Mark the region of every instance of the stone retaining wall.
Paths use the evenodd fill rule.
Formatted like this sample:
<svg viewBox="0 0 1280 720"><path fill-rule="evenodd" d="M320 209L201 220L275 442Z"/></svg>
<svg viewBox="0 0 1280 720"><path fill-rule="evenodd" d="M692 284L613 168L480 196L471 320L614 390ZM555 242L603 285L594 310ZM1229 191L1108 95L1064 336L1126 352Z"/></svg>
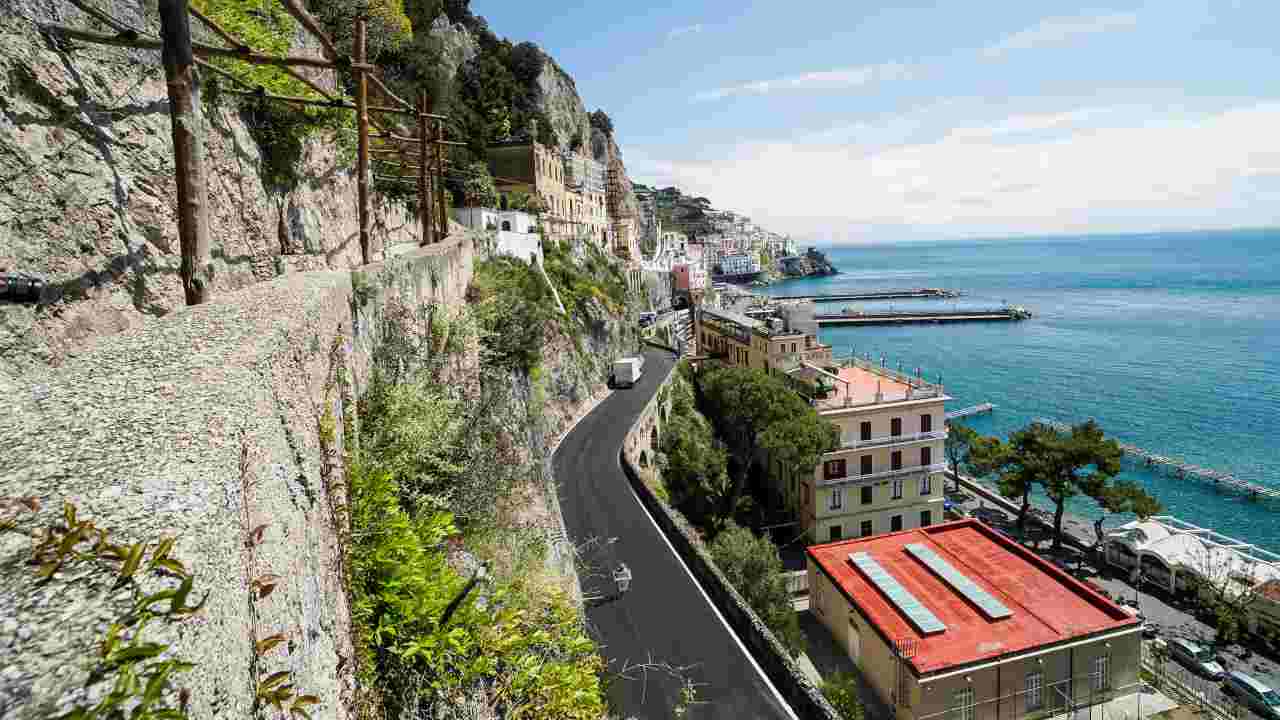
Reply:
<svg viewBox="0 0 1280 720"><path fill-rule="evenodd" d="M640 451L648 449L653 429L660 427L670 409L669 393L662 391L669 387L677 371L678 365L672 368L627 435L620 456L621 463L638 497L677 550L704 590L716 605L752 655L799 717L817 720L840 720L840 716L818 689L803 673L784 647L732 586L717 566L695 530L683 516L656 496L642 479L637 468Z"/></svg>
<svg viewBox="0 0 1280 720"><path fill-rule="evenodd" d="M0 375L6 410L0 414L0 497L35 497L42 509L18 514L19 529L29 533L56 522L65 500L123 544L174 536L173 555L193 570L196 597L209 593L204 610L180 624L148 624L145 638L170 645L173 654L197 665L176 682L189 690L192 718L251 718L257 683L271 673L289 669L296 692L320 697L311 717L350 718L355 682L342 549L347 497L340 456L353 433L354 408L379 341L380 318L398 308L417 318L429 304L461 305L470 280L473 250L469 239L459 237L355 271L320 271L291 274L232 293L220 293L208 304L181 308L162 319L100 339L57 368L39 368L11 381ZM108 687L84 685L109 622L127 612L131 600L86 563L75 563L42 584L29 564L31 541L12 531L0 536L0 718L49 718L101 697ZM272 575L280 577L274 591L262 599L251 596L251 582ZM289 641L258 657L255 642L281 632Z"/></svg>

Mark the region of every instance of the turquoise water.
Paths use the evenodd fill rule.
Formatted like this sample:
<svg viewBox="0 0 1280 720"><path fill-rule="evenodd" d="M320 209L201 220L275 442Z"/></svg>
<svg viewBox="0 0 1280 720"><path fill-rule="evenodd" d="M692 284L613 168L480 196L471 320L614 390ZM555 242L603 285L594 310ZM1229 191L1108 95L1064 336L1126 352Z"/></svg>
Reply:
<svg viewBox="0 0 1280 720"><path fill-rule="evenodd" d="M1004 435L1039 416L1073 423L1095 417L1108 434L1152 451L1237 475L1256 483L1280 486L1280 230L1243 231L927 243L828 248L839 276L784 281L765 290L772 295L819 294L913 287L944 287L966 293L957 300L823 304L835 311L850 304L869 309L996 307L1007 301L1033 310L1035 318L1023 322L822 329L821 336L841 355L852 349L909 369L921 367L931 381L942 375L952 410L987 401L998 405L995 414L966 419L980 433ZM1255 501L1201 481L1182 480L1132 468L1124 474L1143 483L1166 505L1166 512L1280 552L1280 501ZM1091 503L1082 500L1068 506L1077 514L1093 516Z"/></svg>

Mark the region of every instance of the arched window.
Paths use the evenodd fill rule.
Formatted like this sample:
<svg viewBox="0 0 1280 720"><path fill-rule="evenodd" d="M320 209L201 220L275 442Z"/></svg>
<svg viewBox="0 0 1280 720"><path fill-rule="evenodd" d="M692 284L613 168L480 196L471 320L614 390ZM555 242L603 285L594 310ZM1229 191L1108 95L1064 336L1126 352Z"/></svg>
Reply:
<svg viewBox="0 0 1280 720"><path fill-rule="evenodd" d="M511 225L510 221L504 220L501 224L501 229L504 231L511 231Z"/></svg>
<svg viewBox="0 0 1280 720"><path fill-rule="evenodd" d="M656 451L657 450L659 437L656 426L651 429L650 438L650 448Z"/></svg>

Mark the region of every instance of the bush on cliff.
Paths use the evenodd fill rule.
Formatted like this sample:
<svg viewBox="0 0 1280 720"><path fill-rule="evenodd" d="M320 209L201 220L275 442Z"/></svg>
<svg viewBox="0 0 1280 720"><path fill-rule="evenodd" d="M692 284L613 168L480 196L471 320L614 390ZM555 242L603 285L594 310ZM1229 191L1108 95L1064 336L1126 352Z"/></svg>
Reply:
<svg viewBox="0 0 1280 720"><path fill-rule="evenodd" d="M722 512L725 494L731 490L726 464L727 458L723 446L715 437L709 422L697 412L689 383L682 377L672 385L672 406L661 440L662 482L668 494L669 502L705 533L712 535L719 531L726 517Z"/></svg>
<svg viewBox="0 0 1280 720"><path fill-rule="evenodd" d="M710 552L717 565L732 585L793 656L799 655L804 646L797 616L787 590L783 566L776 546L766 537L758 537L749 530L731 523L711 543Z"/></svg>

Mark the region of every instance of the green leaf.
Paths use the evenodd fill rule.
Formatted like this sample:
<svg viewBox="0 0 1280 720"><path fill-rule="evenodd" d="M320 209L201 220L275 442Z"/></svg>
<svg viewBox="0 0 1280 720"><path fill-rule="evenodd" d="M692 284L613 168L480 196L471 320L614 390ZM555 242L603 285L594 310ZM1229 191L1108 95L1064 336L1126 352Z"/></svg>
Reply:
<svg viewBox="0 0 1280 720"><path fill-rule="evenodd" d="M134 575L142 562L146 546L146 542L139 542L129 547L124 560L124 564L120 570L118 584L122 584Z"/></svg>

